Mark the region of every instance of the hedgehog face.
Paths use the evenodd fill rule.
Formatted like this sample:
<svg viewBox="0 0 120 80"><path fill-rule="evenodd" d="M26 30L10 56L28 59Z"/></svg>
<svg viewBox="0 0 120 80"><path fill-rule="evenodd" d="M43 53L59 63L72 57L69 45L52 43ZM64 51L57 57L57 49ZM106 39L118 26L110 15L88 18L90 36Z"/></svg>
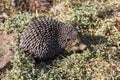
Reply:
<svg viewBox="0 0 120 80"><path fill-rule="evenodd" d="M76 29L72 29L71 32L68 33L67 41L66 48L65 49L69 51L75 51L79 50L83 51L87 46L83 43L81 41L78 31Z"/></svg>

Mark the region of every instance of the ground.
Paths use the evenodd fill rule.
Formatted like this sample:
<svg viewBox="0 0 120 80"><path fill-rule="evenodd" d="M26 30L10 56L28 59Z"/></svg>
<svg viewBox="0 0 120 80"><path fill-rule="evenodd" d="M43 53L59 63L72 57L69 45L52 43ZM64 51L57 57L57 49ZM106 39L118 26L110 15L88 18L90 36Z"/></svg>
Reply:
<svg viewBox="0 0 120 80"><path fill-rule="evenodd" d="M1 61L0 66L0 70L4 70L1 68L4 68L8 63L9 65L10 57L13 55L11 50L10 49L9 45L8 44L13 42L13 38L9 35L5 33L7 32L1 30L0 33L0 46L1 44L0 49L0 63Z"/></svg>
<svg viewBox="0 0 120 80"><path fill-rule="evenodd" d="M10 11L11 14L0 27L0 68L1 68L8 62L11 56L10 64L9 62L7 66L11 65L11 67L10 68L6 67L1 72L0 78L3 80L56 80L107 80L119 80L120 78L120 0L113 0L115 1L107 0L84 0L86 1L81 0L69 1L69 0L65 2L60 2L59 4L55 3L53 7L48 11L50 12L20 12L19 10L13 13L13 16L11 12ZM36 64L34 60L30 57L25 55L19 48L19 36L22 31L27 25L30 21L38 17L42 17L43 16L48 16L66 23L74 25L82 35L81 38L83 42L87 45L87 49L82 52L73 52L69 53L63 52L57 56L56 57L55 59L49 60L45 62L41 62L40 64ZM12 11L16 11L14 10L9 10ZM9 69L10 70L5 70L5 69ZM57 2L56 0L53 2ZM11 9L13 8L8 8Z"/></svg>

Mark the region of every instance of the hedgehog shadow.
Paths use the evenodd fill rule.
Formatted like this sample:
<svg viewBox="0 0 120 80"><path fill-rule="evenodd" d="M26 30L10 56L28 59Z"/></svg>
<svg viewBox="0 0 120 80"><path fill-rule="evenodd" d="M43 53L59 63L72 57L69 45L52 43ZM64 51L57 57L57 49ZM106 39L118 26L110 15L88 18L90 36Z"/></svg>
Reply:
<svg viewBox="0 0 120 80"><path fill-rule="evenodd" d="M103 44L107 42L107 39L105 37L101 36L97 36L86 34L81 36L80 34L80 36L82 40L83 43L87 45L87 47L90 51L91 52L95 51L93 50L95 49L91 46L97 46L95 45Z"/></svg>
<svg viewBox="0 0 120 80"><path fill-rule="evenodd" d="M38 65L42 66L44 62L46 65L50 65L54 62L53 61L58 59L61 60L68 57L68 56L72 55L71 51L69 54L67 51L63 50L57 54L52 58L50 58L46 60L42 60L42 61L38 59L35 59L35 65L37 66ZM42 64L41 65L41 63L42 63Z"/></svg>
<svg viewBox="0 0 120 80"><path fill-rule="evenodd" d="M92 36L88 34L82 35L79 33L81 39L81 43L82 41L86 46L87 44L87 50L88 48L90 52L93 52L94 50L93 46L92 48L91 45L95 46L99 44L102 44L107 42L107 39L105 37L101 36ZM52 59L48 59L44 61L42 61L42 64L40 63L41 61L36 61L36 65L43 66L44 66L44 67L48 65L52 65L54 60L60 59L58 60L60 60L64 59L73 54L73 52L68 52L64 50L62 51L53 58ZM78 51L77 54L82 54L82 51ZM91 55L93 55L97 54L95 53L93 54ZM43 65L44 62L46 64Z"/></svg>

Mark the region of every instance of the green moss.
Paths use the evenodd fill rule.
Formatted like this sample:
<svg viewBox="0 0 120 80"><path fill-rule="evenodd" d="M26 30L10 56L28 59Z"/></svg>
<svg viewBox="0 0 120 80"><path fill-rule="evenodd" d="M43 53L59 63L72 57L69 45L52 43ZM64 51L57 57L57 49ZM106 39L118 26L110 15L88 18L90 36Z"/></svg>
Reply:
<svg viewBox="0 0 120 80"><path fill-rule="evenodd" d="M63 80L61 79L70 80L90 80L103 79L107 80L111 79L112 80L116 80L120 77L118 69L120 68L119 61L120 60L118 56L120 52L118 43L120 40L120 32L116 29L114 25L115 23L115 18L110 16L112 16L111 12L117 12L119 8L118 5L114 5L113 2L108 0L109 1L103 2L105 3L100 2L90 1L85 1L79 4L80 3L71 3L67 10L69 10L64 14L65 13L54 15L53 17L63 21L67 23L75 25L78 29L83 35L83 37L82 38L88 47L87 50L84 51L80 53L79 52L64 54L64 53L57 56L58 57L53 60L49 60L48 62L40 62L42 63L36 65L34 60L28 56L27 56L21 51L20 51L18 46L13 46L15 53L11 62L13 66L12 70L6 72L2 78L2 80L53 80ZM19 39L19 35L29 22L35 18L36 18L36 15L28 13L19 13L7 20L5 24L6 28L5 30L9 33L13 33L13 37L14 35L16 39ZM69 16L68 18L64 18L63 16Z"/></svg>

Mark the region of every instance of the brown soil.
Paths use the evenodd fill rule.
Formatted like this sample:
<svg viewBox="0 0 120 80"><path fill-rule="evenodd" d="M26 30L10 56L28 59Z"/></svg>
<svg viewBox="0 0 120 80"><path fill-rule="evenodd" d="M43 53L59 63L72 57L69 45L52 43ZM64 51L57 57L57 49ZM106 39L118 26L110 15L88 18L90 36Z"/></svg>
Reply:
<svg viewBox="0 0 120 80"><path fill-rule="evenodd" d="M9 64L11 58L13 54L12 50L11 50L9 45L12 44L13 44L13 37L9 35L4 31L0 30L0 73L9 67L10 67Z"/></svg>

